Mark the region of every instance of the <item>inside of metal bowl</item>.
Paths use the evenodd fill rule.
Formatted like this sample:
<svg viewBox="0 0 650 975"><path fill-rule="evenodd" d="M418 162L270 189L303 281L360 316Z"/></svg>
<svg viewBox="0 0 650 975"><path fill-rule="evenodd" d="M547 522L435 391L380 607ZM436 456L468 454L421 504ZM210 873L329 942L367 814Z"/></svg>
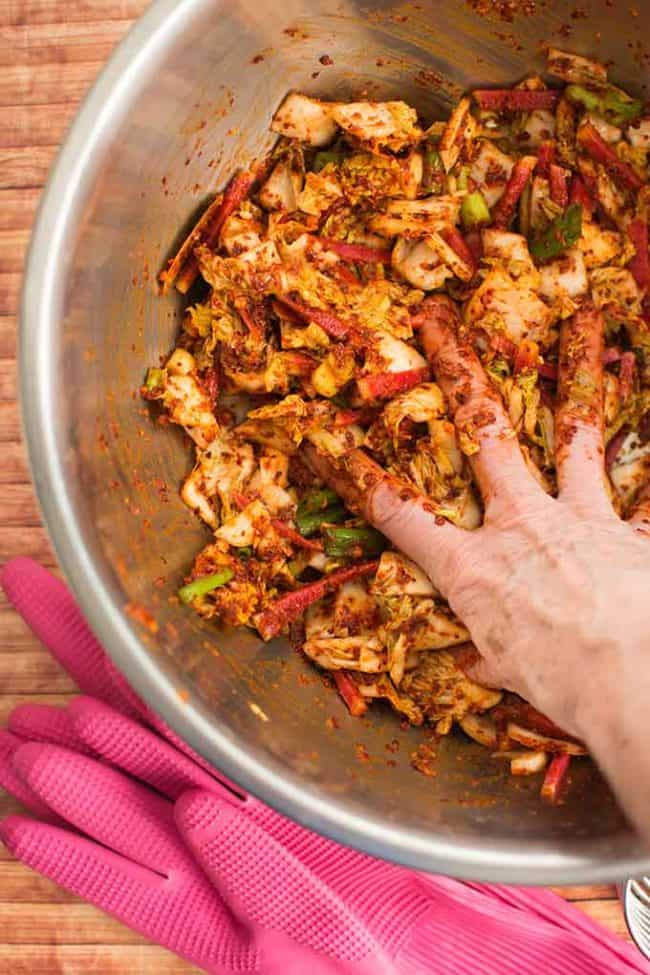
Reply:
<svg viewBox="0 0 650 975"><path fill-rule="evenodd" d="M126 675L176 729L238 782L307 824L366 849L420 867L480 878L533 882L602 878L640 869L640 852L603 780L588 761L575 761L566 801L555 808L539 801L539 778L517 780L460 733L433 742L420 730L404 727L391 711L378 705L362 720L351 718L328 680L281 639L265 645L253 632L229 632L203 622L173 596L208 533L181 503L177 490L190 465L190 452L180 431L162 424L137 394L146 368L172 347L183 302L157 294L156 275L193 216L238 166L265 152L273 140L267 129L272 112L289 88L330 98L401 98L417 107L426 122L442 115L464 87L510 83L544 64L543 45L548 42L613 61L612 77L638 94L649 71L640 40L650 24L650 11L637 18L617 10L615 28L608 0L585 5L436 2L363 4L290 0L278 3L159 0L117 53L76 123L52 180L33 244L24 303L22 359L24 411L33 469L46 519L63 565L94 627ZM426 740L435 752L429 776L413 771L410 756Z"/></svg>

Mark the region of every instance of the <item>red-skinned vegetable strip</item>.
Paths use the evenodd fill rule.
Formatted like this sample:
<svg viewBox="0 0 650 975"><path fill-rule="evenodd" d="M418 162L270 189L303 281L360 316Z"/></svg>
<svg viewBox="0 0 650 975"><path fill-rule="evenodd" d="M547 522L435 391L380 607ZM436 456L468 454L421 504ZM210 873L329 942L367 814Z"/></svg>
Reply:
<svg viewBox="0 0 650 975"><path fill-rule="evenodd" d="M596 210L598 199L598 186L595 174L589 171L588 167L582 167L581 176L574 175L572 182L572 187L570 193L577 197L580 197L585 200L585 204L588 206L590 215ZM582 204L579 199L570 199L571 204L576 202Z"/></svg>
<svg viewBox="0 0 650 975"><path fill-rule="evenodd" d="M558 375L558 366L554 363L538 363L536 366L538 373L543 378L551 380L556 380Z"/></svg>
<svg viewBox="0 0 650 975"><path fill-rule="evenodd" d="M214 367L208 367L203 373L201 377L201 381L213 409L217 407L220 385L220 377L219 370Z"/></svg>
<svg viewBox="0 0 650 975"><path fill-rule="evenodd" d="M602 163L615 181L627 188L637 190L643 186L643 181L633 169L617 155L615 151L606 143L594 126L590 123L586 123L579 128L578 139L581 147L595 162Z"/></svg>
<svg viewBox="0 0 650 975"><path fill-rule="evenodd" d="M308 551L319 552L323 550L322 542L309 539L304 537L285 522L280 519L274 519L271 523L277 533L288 540L297 547L301 548Z"/></svg>
<svg viewBox="0 0 650 975"><path fill-rule="evenodd" d="M311 306L298 299L292 299L283 295L280 300L281 304L300 315L303 320L316 323L332 338L342 340L348 337L355 329L332 313Z"/></svg>
<svg viewBox="0 0 650 975"><path fill-rule="evenodd" d="M636 360L633 352L629 350L624 352L619 346L611 346L604 350L602 357L602 361L603 365L609 365L615 363L620 363L619 377L621 378L623 384L625 380L624 373L628 376L632 377L636 366Z"/></svg>
<svg viewBox="0 0 650 975"><path fill-rule="evenodd" d="M603 353L602 360L603 364L606 365L619 362L623 354L622 350L617 346L612 346L605 349Z"/></svg>
<svg viewBox="0 0 650 975"><path fill-rule="evenodd" d="M536 157L524 156L516 162L502 195L493 210L493 222L495 226L504 229L508 227L513 217L517 204L536 165L537 161Z"/></svg>
<svg viewBox="0 0 650 975"><path fill-rule="evenodd" d="M642 303L641 317L650 329L650 296L646 295Z"/></svg>
<svg viewBox="0 0 650 975"><path fill-rule="evenodd" d="M540 402L552 411L555 409L555 398L554 393L549 390L544 384L541 384L539 388L540 396Z"/></svg>
<svg viewBox="0 0 650 975"><path fill-rule="evenodd" d="M628 236L635 248L635 254L628 263L628 267L640 289L646 291L650 282L650 268L648 232L648 227L646 221L638 217L630 222L627 229Z"/></svg>
<svg viewBox="0 0 650 975"><path fill-rule="evenodd" d="M612 438L608 444L605 453L605 466L608 473L614 464L620 452L622 446L629 432L628 427L622 427Z"/></svg>
<svg viewBox="0 0 650 975"><path fill-rule="evenodd" d="M307 354L292 350L287 350L283 352L283 359L286 370L289 375L300 376L304 377L310 375L318 365L318 360L313 358Z"/></svg>
<svg viewBox="0 0 650 975"><path fill-rule="evenodd" d="M478 266L473 254L464 237L456 227L451 226L440 231L440 235L448 246L452 248L462 261L472 268L475 274Z"/></svg>
<svg viewBox="0 0 650 975"><path fill-rule="evenodd" d="M498 726L504 727L509 722L514 722L522 727L526 728L545 736L580 743L578 739L570 735L544 714L528 702L507 694L503 701L491 711L491 716Z"/></svg>
<svg viewBox="0 0 650 975"><path fill-rule="evenodd" d="M633 391L636 366L635 354L631 351L625 351L621 357L619 369L619 378L621 398L624 404L629 398Z"/></svg>
<svg viewBox="0 0 650 975"><path fill-rule="evenodd" d="M481 108L502 111L533 111L539 109L547 109L552 110L556 107L561 92L552 90L502 89L478 89L473 91L473 97Z"/></svg>
<svg viewBox="0 0 650 975"><path fill-rule="evenodd" d="M205 240L209 244L215 244L225 222L241 204L248 194L253 184L255 177L250 171L235 175L225 190L221 207L209 229L209 237Z"/></svg>
<svg viewBox="0 0 650 975"><path fill-rule="evenodd" d="M277 317L294 324L301 325L305 324L304 316L299 314L283 301L274 298L271 302L271 306L274 313Z"/></svg>
<svg viewBox="0 0 650 975"><path fill-rule="evenodd" d="M328 249L338 254L343 259L368 263L381 263L390 264L391 260L391 252L388 250L375 248L370 246L339 241L328 238L319 238L320 242Z"/></svg>
<svg viewBox="0 0 650 975"><path fill-rule="evenodd" d="M560 166L551 163L549 170L549 184L551 200L556 204L564 209L569 205L569 188L568 184L569 174L567 170Z"/></svg>
<svg viewBox="0 0 650 975"><path fill-rule="evenodd" d="M244 298L239 300L235 300L235 306L242 320L246 326L251 336L261 345L265 344L266 334L266 324L263 306L259 304L255 304Z"/></svg>
<svg viewBox="0 0 650 975"><path fill-rule="evenodd" d="M541 143L538 150L537 172L544 177L548 177L550 164L555 163L556 157L556 147L554 141L546 140Z"/></svg>
<svg viewBox="0 0 650 975"><path fill-rule="evenodd" d="M539 349L537 343L528 339L523 339L517 348L514 359L513 368L515 375L526 369L537 369L539 362Z"/></svg>
<svg viewBox="0 0 650 975"><path fill-rule="evenodd" d="M569 195L569 204L580 204L586 213L591 215L595 208L594 200L591 195L585 184L579 176L574 175L571 181Z"/></svg>
<svg viewBox="0 0 650 975"><path fill-rule="evenodd" d="M541 789L541 797L552 803L558 802L563 784L570 765L570 755L555 755L552 760L547 770Z"/></svg>
<svg viewBox="0 0 650 975"><path fill-rule="evenodd" d="M353 270L344 263L338 263L332 268L332 272L339 280L342 284L356 288L359 288L359 280Z"/></svg>
<svg viewBox="0 0 650 975"><path fill-rule="evenodd" d="M398 394L406 391L428 380L430 375L428 368L421 368L392 373L388 372L362 377L357 380L357 386L362 399L366 401L381 399L389 399Z"/></svg>
<svg viewBox="0 0 650 975"><path fill-rule="evenodd" d="M334 427L344 427L358 422L361 416L361 411L349 409L341 409L336 414L334 420Z"/></svg>
<svg viewBox="0 0 650 975"><path fill-rule="evenodd" d="M363 698L354 682L345 671L338 670L333 673L334 680L340 695L348 708L351 715L355 717L361 717L367 710L367 703Z"/></svg>
<svg viewBox="0 0 650 975"><path fill-rule="evenodd" d="M477 230L471 230L465 234L464 239L466 245L472 256L474 264L478 267L480 261L483 256L483 247L481 233Z"/></svg>
<svg viewBox="0 0 650 975"><path fill-rule="evenodd" d="M194 248L201 243L211 246L215 245L225 223L247 196L255 180L254 173L244 172L234 176L227 187L219 204L215 201L204 214L166 270L160 275L164 294L174 284L179 292L185 294L194 282L199 273L198 264L193 252Z"/></svg>
<svg viewBox="0 0 650 975"><path fill-rule="evenodd" d="M497 334L490 337L490 345L497 352L509 358L514 360L514 371L518 372L525 368L534 366L541 377L553 380L557 379L558 371L557 364L553 363L534 361L526 349L522 354L516 343L503 334Z"/></svg>
<svg viewBox="0 0 650 975"><path fill-rule="evenodd" d="M346 582L375 574L379 564L378 559L334 572L313 583L304 586L279 598L256 618L256 626L263 639L267 640L277 636L290 623L298 618L311 605Z"/></svg>

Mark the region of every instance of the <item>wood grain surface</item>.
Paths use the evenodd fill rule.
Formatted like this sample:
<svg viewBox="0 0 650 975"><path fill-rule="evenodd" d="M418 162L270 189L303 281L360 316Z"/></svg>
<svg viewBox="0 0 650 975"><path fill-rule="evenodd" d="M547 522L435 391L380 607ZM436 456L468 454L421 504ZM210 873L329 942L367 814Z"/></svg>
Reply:
<svg viewBox="0 0 650 975"><path fill-rule="evenodd" d="M29 555L52 567L56 564L33 497L20 431L19 412L16 400L16 327L22 264L33 218L48 168L79 102L113 48L148 4L143 0L0 0L0 289L0 563L17 554ZM185 975L198 970L153 945L111 919L23 867L0 845L0 975ZM30 699L63 704L73 690L72 684L0 595L0 723L16 704ZM624 920L612 886L563 888L558 893L623 937L627 937ZM0 816L19 811L18 804L0 792Z"/></svg>

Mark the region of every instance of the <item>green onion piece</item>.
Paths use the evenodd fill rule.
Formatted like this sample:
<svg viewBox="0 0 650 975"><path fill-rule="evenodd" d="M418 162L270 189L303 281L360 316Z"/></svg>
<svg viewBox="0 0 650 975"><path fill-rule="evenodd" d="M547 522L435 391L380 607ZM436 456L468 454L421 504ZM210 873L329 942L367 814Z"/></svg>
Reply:
<svg viewBox="0 0 650 975"><path fill-rule="evenodd" d="M555 218L545 231L530 243L529 247L531 255L538 261L543 262L555 258L574 245L579 239L582 233L582 207L578 204L571 204L564 213Z"/></svg>
<svg viewBox="0 0 650 975"><path fill-rule="evenodd" d="M425 192L432 193L441 193L443 188L444 176L445 172L439 152L429 143L424 152L424 164L422 168L422 188Z"/></svg>
<svg viewBox="0 0 650 975"><path fill-rule="evenodd" d="M337 164L341 162L344 157L343 153L332 150L318 151L314 157L312 169L316 173L320 172L323 168L329 164Z"/></svg>
<svg viewBox="0 0 650 975"><path fill-rule="evenodd" d="M467 191L469 184L469 168L466 166L462 166L458 174L457 179L457 189L460 191Z"/></svg>
<svg viewBox="0 0 650 975"><path fill-rule="evenodd" d="M469 194L463 199L461 206L461 217L463 224L466 228L473 228L480 225L489 223L491 218L490 212L486 200L480 192L476 191Z"/></svg>
<svg viewBox="0 0 650 975"><path fill-rule="evenodd" d="M147 370L145 381L145 386L147 390L152 392L155 390L164 388L166 372L163 368L151 367Z"/></svg>
<svg viewBox="0 0 650 975"><path fill-rule="evenodd" d="M438 149L428 148L425 152L425 163L431 172L443 172L443 163Z"/></svg>
<svg viewBox="0 0 650 975"><path fill-rule="evenodd" d="M340 504L339 496L330 488L325 487L312 490L303 497L298 507L298 514L302 513L307 514L314 512L321 511L329 507L336 506Z"/></svg>
<svg viewBox="0 0 650 975"><path fill-rule="evenodd" d="M240 558L245 560L249 558L253 555L253 550L252 546L243 546L237 549L237 554Z"/></svg>
<svg viewBox="0 0 650 975"><path fill-rule="evenodd" d="M639 117L643 110L643 103L639 100L633 98L613 87L608 87L601 91L596 92L578 85L568 85L565 90L564 94L572 103L582 105L586 110L600 116L615 125L619 126L630 122Z"/></svg>
<svg viewBox="0 0 650 975"><path fill-rule="evenodd" d="M497 382L504 381L510 376L510 367L506 359L500 356L496 356L492 361L485 366L485 370L491 378Z"/></svg>
<svg viewBox="0 0 650 975"><path fill-rule="evenodd" d="M342 392L330 397L330 401L340 409L349 409L351 406L349 396L345 393Z"/></svg>
<svg viewBox="0 0 650 975"><path fill-rule="evenodd" d="M581 105L588 111L592 111L600 114L599 110L602 104L603 94L595 92L578 85L568 85L565 90L565 95L572 103Z"/></svg>
<svg viewBox="0 0 650 975"><path fill-rule="evenodd" d="M299 507L296 513L295 519L298 530L303 537L310 537L318 532L323 524L335 523L337 524L344 521L349 515L341 505L337 505L325 509L308 512L301 511Z"/></svg>
<svg viewBox="0 0 650 975"><path fill-rule="evenodd" d="M444 169L440 153L429 145L424 152L424 162L423 169L422 188L426 191L437 193L442 192L442 182L444 175Z"/></svg>
<svg viewBox="0 0 650 975"><path fill-rule="evenodd" d="M324 553L329 557L338 559L345 558L368 558L381 554L386 547L387 543L383 535L370 526L346 527L347 526L335 527L328 526L323 528Z"/></svg>
<svg viewBox="0 0 650 975"><path fill-rule="evenodd" d="M181 601L186 604L190 603L196 597L205 595L218 588L226 584L233 578L234 574L233 570L229 568L225 568L219 572L206 576L198 578L182 587L178 591L178 595Z"/></svg>

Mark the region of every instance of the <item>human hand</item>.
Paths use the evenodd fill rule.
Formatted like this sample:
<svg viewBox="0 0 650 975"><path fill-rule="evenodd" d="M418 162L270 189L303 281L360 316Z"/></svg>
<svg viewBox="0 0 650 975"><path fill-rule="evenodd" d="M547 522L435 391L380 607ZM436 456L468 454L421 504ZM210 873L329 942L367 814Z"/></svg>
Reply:
<svg viewBox="0 0 650 975"><path fill-rule="evenodd" d="M625 798L633 792L634 769L622 773L620 750L631 738L636 717L638 736L644 724L643 705L650 697L650 669L644 661L649 615L647 589L650 578L650 503L646 494L627 524L614 513L606 489L603 437L603 320L599 311L588 305L562 324L558 404L555 429L558 499L549 498L529 471L500 397L488 380L473 349L458 337L458 314L447 297L436 296L427 300L422 316L421 337L436 379L447 396L456 427L479 448L469 459L485 505L484 525L473 532L463 531L437 516L432 504L380 468L360 449L347 456L345 469L333 472L322 457L309 458L320 474L406 554L420 564L468 628L482 660L469 671L474 679L518 692L564 728L586 740Z"/></svg>
<svg viewBox="0 0 650 975"><path fill-rule="evenodd" d="M78 697L66 710L26 704L12 712L9 732L0 732L0 782L40 818L11 817L0 825L0 835L20 860L208 971L258 972L264 975L395 973L413 975L471 972L476 975L536 975L556 968L605 975L648 971L634 950L548 891L470 885L411 872L345 849L296 825L231 785L186 747L179 749L170 741L171 731L149 712L145 723L139 701L102 651L63 585L35 564L21 558L3 569L4 589L41 638L89 690L119 703L120 711L97 699ZM150 725L154 719L166 733L157 733Z"/></svg>

